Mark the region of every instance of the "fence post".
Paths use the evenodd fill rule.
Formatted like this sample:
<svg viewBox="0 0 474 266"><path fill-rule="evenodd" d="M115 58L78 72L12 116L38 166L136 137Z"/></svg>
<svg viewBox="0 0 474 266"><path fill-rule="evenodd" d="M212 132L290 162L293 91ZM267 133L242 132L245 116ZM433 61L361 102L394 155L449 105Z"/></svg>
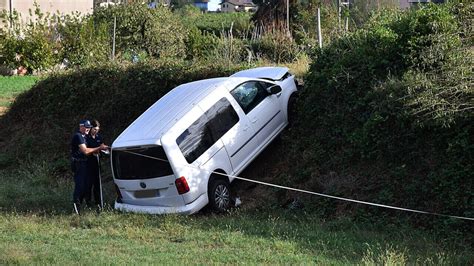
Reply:
<svg viewBox="0 0 474 266"><path fill-rule="evenodd" d="M114 20L113 33L113 39L112 50L112 54L111 56L112 60L115 60L115 47L116 31L116 16L114 16Z"/></svg>
<svg viewBox="0 0 474 266"><path fill-rule="evenodd" d="M12 0L9 0L9 22L10 24L9 27L11 31L13 28L13 13Z"/></svg>
<svg viewBox="0 0 474 266"><path fill-rule="evenodd" d="M318 7L317 11L317 15L318 31L318 39L319 47L322 48L322 40L321 23L320 12L320 8Z"/></svg>

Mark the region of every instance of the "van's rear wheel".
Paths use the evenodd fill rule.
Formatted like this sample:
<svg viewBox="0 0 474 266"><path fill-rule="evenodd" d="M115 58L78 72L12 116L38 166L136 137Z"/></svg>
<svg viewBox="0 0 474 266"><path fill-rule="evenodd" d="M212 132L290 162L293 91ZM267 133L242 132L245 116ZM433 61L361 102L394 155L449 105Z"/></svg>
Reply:
<svg viewBox="0 0 474 266"><path fill-rule="evenodd" d="M212 181L208 190L209 202L211 209L217 212L225 212L230 208L231 202L230 186L228 182L221 179L217 179Z"/></svg>

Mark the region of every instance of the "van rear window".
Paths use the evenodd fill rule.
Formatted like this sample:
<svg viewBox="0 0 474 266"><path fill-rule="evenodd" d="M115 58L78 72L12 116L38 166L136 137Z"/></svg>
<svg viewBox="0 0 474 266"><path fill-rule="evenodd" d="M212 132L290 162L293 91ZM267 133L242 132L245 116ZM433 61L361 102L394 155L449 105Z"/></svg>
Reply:
<svg viewBox="0 0 474 266"><path fill-rule="evenodd" d="M161 146L152 146L148 147L140 147L123 150L113 150L112 152L114 177L117 179L131 180L136 179L146 179L172 175L173 173L172 169L167 159L165 152ZM152 159L157 158L159 159Z"/></svg>

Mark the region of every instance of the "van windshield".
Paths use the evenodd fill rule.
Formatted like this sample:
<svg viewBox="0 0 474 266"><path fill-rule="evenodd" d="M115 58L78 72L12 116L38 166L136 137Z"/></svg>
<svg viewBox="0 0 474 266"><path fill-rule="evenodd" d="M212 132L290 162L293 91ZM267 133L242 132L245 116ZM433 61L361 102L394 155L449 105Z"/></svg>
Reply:
<svg viewBox="0 0 474 266"><path fill-rule="evenodd" d="M173 172L162 146L150 146L146 147L129 148L125 150L113 150L112 153L113 163L112 161L114 174L116 179L123 179L127 180L156 178L157 177L172 175Z"/></svg>

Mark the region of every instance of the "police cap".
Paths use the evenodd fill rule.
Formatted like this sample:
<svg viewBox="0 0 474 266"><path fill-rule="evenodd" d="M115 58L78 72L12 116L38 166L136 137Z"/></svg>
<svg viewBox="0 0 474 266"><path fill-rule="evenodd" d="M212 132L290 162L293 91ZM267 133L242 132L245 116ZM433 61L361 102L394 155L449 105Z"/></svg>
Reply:
<svg viewBox="0 0 474 266"><path fill-rule="evenodd" d="M83 126L87 128L92 128L92 126L89 120L81 120L79 124L79 126Z"/></svg>

